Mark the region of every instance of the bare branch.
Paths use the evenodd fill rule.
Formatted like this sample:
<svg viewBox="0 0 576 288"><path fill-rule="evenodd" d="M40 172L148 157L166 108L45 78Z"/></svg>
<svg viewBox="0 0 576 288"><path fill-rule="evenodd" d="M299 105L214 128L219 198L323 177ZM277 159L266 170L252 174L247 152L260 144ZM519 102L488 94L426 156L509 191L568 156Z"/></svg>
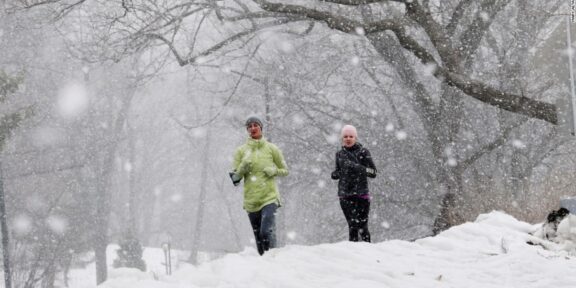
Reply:
<svg viewBox="0 0 576 288"><path fill-rule="evenodd" d="M528 119L526 118L521 121L519 121L505 128L497 138L481 147L473 154L463 161L460 162L459 167L460 171L464 171L472 165L478 160L482 157L487 154L506 143L509 139L510 134L517 128L526 123Z"/></svg>
<svg viewBox="0 0 576 288"><path fill-rule="evenodd" d="M245 72L248 68L250 61L246 61L246 63L244 67L243 72L239 73L240 77L236 82L231 92L225 101L220 106L220 110L209 119L200 124L194 125L189 125L181 122L175 117L173 117L174 121L180 126L185 129L188 130L205 126L211 123L217 119L221 114L224 110L224 109L236 94L239 87L244 78ZM260 43L253 51L248 59L251 60L262 45Z"/></svg>
<svg viewBox="0 0 576 288"><path fill-rule="evenodd" d="M406 0L320 0L320 2L324 2L338 4L342 5L355 6L370 4L377 3L391 2L395 2L406 3Z"/></svg>
<svg viewBox="0 0 576 288"><path fill-rule="evenodd" d="M49 5L52 4L60 2L62 0L50 0L38 1L34 1L20 0L22 1L18 1L24 5L22 7L26 9L33 8L37 6ZM30 3L31 2L33 3Z"/></svg>
<svg viewBox="0 0 576 288"><path fill-rule="evenodd" d="M450 21L446 27L446 28L448 35L453 36L456 30L457 26L462 18L467 8L472 4L472 0L463 0L458 3L453 13Z"/></svg>
<svg viewBox="0 0 576 288"><path fill-rule="evenodd" d="M534 118L546 121L552 124L558 124L558 117L555 105L548 103L539 101L520 95L503 92L489 86L479 81L473 80L465 76L444 70L440 68L440 74L446 77L444 81L450 85L458 88L468 95L480 101L504 110L520 114Z"/></svg>
<svg viewBox="0 0 576 288"><path fill-rule="evenodd" d="M326 23L330 28L342 31L342 32L349 33L355 32L357 28L361 28L363 26L360 22L340 16L332 14L331 13L317 10L298 5L283 4L277 3L272 3L262 0L255 0L263 10L271 12L287 14L298 16L303 16L307 18L312 19Z"/></svg>
<svg viewBox="0 0 576 288"><path fill-rule="evenodd" d="M233 42L253 33L257 31L287 23L290 20L282 19L272 21L262 24L258 27L246 30L238 33L216 44L200 53L195 56L184 59L173 44L173 42L158 34L147 34L148 37L159 40L166 44L169 48L178 61L179 65L183 66L188 65L196 61L198 58L207 56L219 50Z"/></svg>
<svg viewBox="0 0 576 288"><path fill-rule="evenodd" d="M496 15L505 8L505 6L511 1L507 0L490 0L482 3L481 8L472 24L468 26L465 32L464 32L460 41L463 48L461 55L465 59L475 53L480 45L482 39L492 23Z"/></svg>
<svg viewBox="0 0 576 288"><path fill-rule="evenodd" d="M423 28L431 42L432 42L442 61L444 66L450 70L455 72L460 71L458 54L454 53L455 49L451 38L437 21L435 21L430 12L419 4L418 1L412 1L408 4L406 4L408 15L413 21L417 23Z"/></svg>

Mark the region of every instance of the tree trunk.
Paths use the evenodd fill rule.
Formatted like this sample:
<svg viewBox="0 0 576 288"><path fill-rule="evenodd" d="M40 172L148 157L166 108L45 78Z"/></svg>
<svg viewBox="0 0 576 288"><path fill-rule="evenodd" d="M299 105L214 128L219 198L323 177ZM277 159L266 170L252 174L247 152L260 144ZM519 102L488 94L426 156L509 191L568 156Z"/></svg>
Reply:
<svg viewBox="0 0 576 288"><path fill-rule="evenodd" d="M135 169L134 165L135 161L135 144L134 133L132 127L128 121L127 125L128 133L128 149L130 169L126 172L128 172L128 218L127 224L126 231L127 236L135 239L138 234L136 220L136 206L135 175Z"/></svg>
<svg viewBox="0 0 576 288"><path fill-rule="evenodd" d="M448 229L453 226L463 223L463 218L458 212L457 201L462 189L461 180L462 178L460 174L453 169L446 167L440 180L441 180L440 186L444 188L446 192L442 197L440 209L439 213L434 222L432 229L433 235L436 235L443 231Z"/></svg>
<svg viewBox="0 0 576 288"><path fill-rule="evenodd" d="M54 288L55 279L56 273L56 265L55 261L51 261L53 262L47 266L44 271L42 280L41 285L42 288Z"/></svg>
<svg viewBox="0 0 576 288"><path fill-rule="evenodd" d="M9 235L7 223L7 215L6 210L3 177L1 162L0 163L0 227L0 231L2 235L2 245L4 274L5 286L7 288L11 288L11 269L10 260L9 239Z"/></svg>
<svg viewBox="0 0 576 288"><path fill-rule="evenodd" d="M202 166L200 182L200 191L197 208L196 218L196 222L194 227L193 242L192 240L191 252L188 261L193 264L198 264L198 253L202 232L203 221L204 213L207 181L209 166L209 157L212 133L210 128L207 128L206 140L205 145L202 152Z"/></svg>
<svg viewBox="0 0 576 288"><path fill-rule="evenodd" d="M108 192L106 188L106 184L102 183L107 176L105 173L99 173L97 174L104 177L103 178L96 179L97 183L96 196L96 223L94 239L94 246L96 266L96 282L98 286L107 280L107 259L106 250L108 243L108 221L110 205Z"/></svg>

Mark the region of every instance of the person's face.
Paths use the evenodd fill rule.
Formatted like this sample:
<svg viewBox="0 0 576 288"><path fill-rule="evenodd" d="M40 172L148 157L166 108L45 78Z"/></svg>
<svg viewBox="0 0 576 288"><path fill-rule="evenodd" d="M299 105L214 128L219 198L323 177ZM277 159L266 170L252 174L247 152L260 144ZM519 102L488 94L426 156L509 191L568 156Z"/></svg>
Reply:
<svg viewBox="0 0 576 288"><path fill-rule="evenodd" d="M352 147L356 142L356 135L355 137L352 131L344 131L343 135L342 136L342 140L343 146L348 147Z"/></svg>
<svg viewBox="0 0 576 288"><path fill-rule="evenodd" d="M252 122L247 126L247 130L251 138L256 139L260 139L262 136L262 131L260 125L259 126L256 122Z"/></svg>

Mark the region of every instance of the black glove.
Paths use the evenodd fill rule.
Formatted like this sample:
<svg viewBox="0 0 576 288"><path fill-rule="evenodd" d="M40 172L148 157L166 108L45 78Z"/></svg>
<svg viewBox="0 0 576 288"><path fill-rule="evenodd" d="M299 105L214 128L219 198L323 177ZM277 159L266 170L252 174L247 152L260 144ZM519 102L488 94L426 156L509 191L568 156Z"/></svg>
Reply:
<svg viewBox="0 0 576 288"><path fill-rule="evenodd" d="M238 186L240 184L242 177L238 174L234 172L229 172L229 175L231 179L234 186Z"/></svg>
<svg viewBox="0 0 576 288"><path fill-rule="evenodd" d="M332 172L331 175L331 179L336 180L338 180L340 177L340 171L338 170L336 170Z"/></svg>

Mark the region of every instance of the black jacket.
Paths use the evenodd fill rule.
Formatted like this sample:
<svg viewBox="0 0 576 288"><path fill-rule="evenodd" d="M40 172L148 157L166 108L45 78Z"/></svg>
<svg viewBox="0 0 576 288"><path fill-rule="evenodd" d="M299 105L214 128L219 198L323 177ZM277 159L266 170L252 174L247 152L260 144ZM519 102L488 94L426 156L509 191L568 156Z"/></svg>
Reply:
<svg viewBox="0 0 576 288"><path fill-rule="evenodd" d="M351 148L344 147L336 153L336 169L332 173L331 178L334 180L339 180L338 187L338 197L346 197L356 195L364 195L369 193L367 177L375 178L377 171L373 162L370 152L359 143L355 143Z"/></svg>

